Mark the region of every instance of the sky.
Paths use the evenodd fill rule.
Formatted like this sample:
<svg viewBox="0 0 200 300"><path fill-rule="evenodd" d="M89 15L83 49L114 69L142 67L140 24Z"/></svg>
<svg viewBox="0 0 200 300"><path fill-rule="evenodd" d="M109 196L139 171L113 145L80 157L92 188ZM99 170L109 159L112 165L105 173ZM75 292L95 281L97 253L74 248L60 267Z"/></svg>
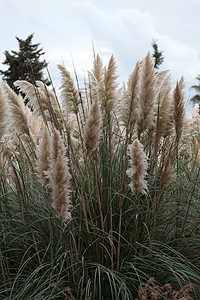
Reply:
<svg viewBox="0 0 200 300"><path fill-rule="evenodd" d="M112 53L116 60L118 67L119 83L126 82L134 69L136 62L143 59L149 51L153 54L152 41L156 39L160 51L163 51L164 61L159 70L170 70L172 77L172 87L175 87L177 81L183 76L185 80L185 101L187 105L187 111L190 115L193 106L188 104L193 94L191 85L197 84L196 77L200 72L200 21L199 17L200 7L200 0L85 0L5 0L0 0L0 33L1 37L0 48L0 69L5 70L6 66L1 64L5 58L4 51L18 50L18 43L15 37L26 39L30 34L34 33L33 43L40 43L45 53L44 58L49 64L49 70L55 86L60 86L60 76L57 64L64 63L67 70L73 73L73 60L80 83L84 81L84 77L92 67L93 59L93 45L96 52L100 54L106 65Z"/></svg>

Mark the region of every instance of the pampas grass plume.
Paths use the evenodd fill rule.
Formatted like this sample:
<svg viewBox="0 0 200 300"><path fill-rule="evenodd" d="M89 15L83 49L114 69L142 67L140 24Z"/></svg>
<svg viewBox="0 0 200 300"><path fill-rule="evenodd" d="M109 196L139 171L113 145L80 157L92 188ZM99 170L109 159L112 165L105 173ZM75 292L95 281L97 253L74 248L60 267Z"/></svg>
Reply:
<svg viewBox="0 0 200 300"><path fill-rule="evenodd" d="M74 84L74 83L69 72L68 72L64 66L60 65L58 65L58 67L61 72L61 88L60 86L61 94L62 106L66 113L72 112L76 114L79 112L79 108L80 100L78 96L78 92L75 87Z"/></svg>
<svg viewBox="0 0 200 300"><path fill-rule="evenodd" d="M11 124L9 124L11 128L15 128L15 130L21 132L19 133L30 135L29 128L28 119L27 115L26 110L23 103L23 99L14 92L6 83L2 82L2 86L6 97L8 101L9 107L9 117L11 121Z"/></svg>
<svg viewBox="0 0 200 300"><path fill-rule="evenodd" d="M137 62L135 68L128 81L127 87L128 88L124 87L124 101L123 99L121 106L120 104L121 118L123 123L127 130L130 130L131 125L137 120L138 106L138 95L139 89L140 69L140 62Z"/></svg>
<svg viewBox="0 0 200 300"><path fill-rule="evenodd" d="M146 170L148 166L147 159L146 155L144 151L143 146L139 141L137 138L129 147L129 154L130 158L129 163L130 163L130 167L127 171L127 175L130 177L131 181L129 186L130 186L132 192L136 197L138 193L146 194L148 189L147 184L144 178L147 174Z"/></svg>
<svg viewBox="0 0 200 300"><path fill-rule="evenodd" d="M117 68L115 60L113 55L112 55L109 61L108 66L105 70L104 77L104 94L102 98L102 105L105 110L106 113L108 113L112 111L115 105L116 93L116 88L118 84L117 84L116 80L118 77L116 74L116 70Z"/></svg>
<svg viewBox="0 0 200 300"><path fill-rule="evenodd" d="M155 74L154 63L150 53L148 53L143 62L141 70L141 77L140 102L139 100L140 108L139 115L137 124L138 126L138 136L140 140L141 133L146 129L150 128L155 127L154 110L156 95L156 78Z"/></svg>
<svg viewBox="0 0 200 300"><path fill-rule="evenodd" d="M2 89L0 86L0 107L1 105L0 114L0 140L2 137L6 132L6 121L8 114L6 105Z"/></svg>
<svg viewBox="0 0 200 300"><path fill-rule="evenodd" d="M184 96L183 92L184 84L184 80L182 76L179 82L178 81L176 87L173 94L174 102L174 119L176 135L176 148L177 150L178 146L180 139L182 133L185 114Z"/></svg>
<svg viewBox="0 0 200 300"><path fill-rule="evenodd" d="M97 98L92 105L90 109L88 118L85 125L84 138L84 142L87 153L89 155L94 152L98 145L100 137L101 121L101 115L100 111L99 102Z"/></svg>
<svg viewBox="0 0 200 300"><path fill-rule="evenodd" d="M49 183L49 179L47 178L46 173L49 170L50 166L50 136L48 130L46 126L44 126L42 133L42 137L40 143L38 147L37 156L38 156L37 163L37 170L41 183L46 187L47 187Z"/></svg>
<svg viewBox="0 0 200 300"><path fill-rule="evenodd" d="M65 156L66 150L64 146L63 141L58 131L55 128L51 137L50 158L50 167L45 173L49 181L49 188L51 192L52 198L52 207L55 209L60 220L64 221L70 218L71 214L69 210L71 206L70 189L70 182L71 176L69 170L68 164L68 160Z"/></svg>

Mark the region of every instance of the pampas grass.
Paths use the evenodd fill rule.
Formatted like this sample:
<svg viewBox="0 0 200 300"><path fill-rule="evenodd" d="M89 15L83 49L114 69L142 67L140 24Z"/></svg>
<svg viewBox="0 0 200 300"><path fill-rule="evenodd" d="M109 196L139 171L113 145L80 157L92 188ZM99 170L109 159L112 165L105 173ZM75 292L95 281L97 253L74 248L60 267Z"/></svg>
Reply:
<svg viewBox="0 0 200 300"><path fill-rule="evenodd" d="M68 72L64 66L60 65L58 65L58 67L61 73L61 88L60 86L61 94L61 99L63 108L66 114L68 114L71 112L75 113L76 114L78 113L79 109L80 100L78 94L78 90L75 88L74 83L69 72Z"/></svg>
<svg viewBox="0 0 200 300"><path fill-rule="evenodd" d="M85 125L84 136L84 142L87 153L89 155L93 153L97 147L99 142L101 130L101 115L98 98L97 98L91 106L89 113L89 115Z"/></svg>
<svg viewBox="0 0 200 300"><path fill-rule="evenodd" d="M148 166L147 159L143 149L143 145L136 139L133 143L133 144L129 146L129 154L130 158L129 163L131 167L127 170L127 174L130 178L131 180L130 187L132 192L136 197L138 193L146 194L148 190L147 183L145 180L145 176L148 175L146 171Z"/></svg>
<svg viewBox="0 0 200 300"><path fill-rule="evenodd" d="M114 56L112 55L109 61L107 68L105 68L104 79L104 87L102 96L100 97L102 102L102 106L106 113L110 113L114 108L116 103L115 104L116 94L116 88L118 84L117 84L116 80L118 76L117 77L116 70L117 68L116 63L114 59Z"/></svg>
<svg viewBox="0 0 200 300"><path fill-rule="evenodd" d="M199 140L199 118L197 105L192 120L184 118L183 87L183 80L179 81L173 93L173 88L168 71L154 72L152 56L148 53L144 60L137 63L124 88L118 87L116 63L112 55L106 67L99 55L94 54L94 65L83 88L79 85L77 74L75 86L72 75L62 66L58 66L61 73L61 86L59 95L39 81L33 85L27 82L17 81L16 83L30 101L32 109L23 106L22 98L14 93L4 82L1 87L2 117L0 125L0 220L0 299L61 299L65 298L82 299L104 299L135 300L138 294L146 291L146 295L159 299L163 292L163 288L170 287L170 291L181 291L189 285L195 287L184 294L198 300L200 292L200 272L199 268L200 230L199 179L200 167L198 154ZM151 285L151 278L155 278L155 284Z"/></svg>
<svg viewBox="0 0 200 300"><path fill-rule="evenodd" d="M9 104L9 120L10 120L9 124L10 128L13 128L21 133L25 134L29 136L30 135L29 128L28 120L25 107L24 106L23 101L21 97L16 95L14 91L6 84L3 81L2 86L3 90L5 94L5 98L6 98Z"/></svg>
<svg viewBox="0 0 200 300"><path fill-rule="evenodd" d="M26 95L24 99L28 100L29 104L33 109L36 116L42 116L45 122L50 120L55 123L55 115L56 117L56 122L62 123L62 113L61 115L59 104L55 95L43 82L37 81L36 81L35 85L23 80L18 80L14 82L14 84L19 90L21 92Z"/></svg>
<svg viewBox="0 0 200 300"><path fill-rule="evenodd" d="M119 108L121 112L121 117L123 124L126 128L128 134L137 120L139 105L138 100L139 102L138 96L139 92L140 74L140 62L137 62L135 68L128 81L127 87L128 88L124 87L124 99L123 99L121 107Z"/></svg>
<svg viewBox="0 0 200 300"><path fill-rule="evenodd" d="M0 89L0 107L1 105L0 114L0 139L1 139L6 131L6 120L8 116L8 113L5 100L3 93L2 86L1 84Z"/></svg>
<svg viewBox="0 0 200 300"><path fill-rule="evenodd" d="M176 136L176 149L178 149L178 145L182 134L184 118L185 116L184 93L183 95L184 83L184 81L183 76L178 83L177 81L176 89L175 87L173 95L174 101L174 120Z"/></svg>
<svg viewBox="0 0 200 300"><path fill-rule="evenodd" d="M142 63L141 74L141 86L139 100L139 107L140 107L138 120L137 123L137 128L138 136L139 140L143 131L150 128L155 128L154 106L155 105L156 95L156 88L155 90L156 79L154 66L154 62L149 52Z"/></svg>
<svg viewBox="0 0 200 300"><path fill-rule="evenodd" d="M42 184L46 187L48 187L49 182L49 178L46 176L46 172L49 170L51 161L50 160L51 139L48 130L46 126L43 128L42 137L40 143L37 150L37 157L38 155L37 164L37 171L40 178Z"/></svg>
<svg viewBox="0 0 200 300"><path fill-rule="evenodd" d="M94 100L97 96L97 94L100 95L102 95L103 91L104 75L104 69L102 60L99 55L100 54L96 54L94 59L93 68L89 74L89 87L91 91L91 95Z"/></svg>
<svg viewBox="0 0 200 300"><path fill-rule="evenodd" d="M48 187L51 191L52 199L52 206L56 211L59 218L64 221L70 218L71 214L69 210L71 205L70 192L70 182L71 176L69 172L68 161L66 157L66 151L61 137L58 131L55 128L51 137L50 154L46 158L47 171L42 170L44 175L44 172L49 182ZM48 155L48 152L44 154Z"/></svg>

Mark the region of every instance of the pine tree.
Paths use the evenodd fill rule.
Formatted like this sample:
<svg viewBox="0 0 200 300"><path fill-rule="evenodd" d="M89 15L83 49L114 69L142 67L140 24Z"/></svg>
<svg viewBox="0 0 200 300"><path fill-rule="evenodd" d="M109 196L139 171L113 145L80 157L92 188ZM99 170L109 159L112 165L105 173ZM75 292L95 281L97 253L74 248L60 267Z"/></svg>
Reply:
<svg viewBox="0 0 200 300"><path fill-rule="evenodd" d="M43 78L43 71L47 66L46 60L40 60L41 56L44 55L43 49L39 47L40 45L39 43L35 44L32 43L33 35L35 34L31 34L27 39L23 40L17 37L16 38L18 42L19 46L19 51L11 51L11 54L7 49L4 53L5 55L5 59L3 64L8 65L8 69L5 71L0 70L0 74L2 75L2 79L7 82L9 86L17 92L19 92L13 84L16 80L26 80L34 84L36 80L41 80L47 84L47 85L51 83L48 80Z"/></svg>
<svg viewBox="0 0 200 300"><path fill-rule="evenodd" d="M164 59L163 55L163 51L159 51L158 49L158 45L156 40L153 40L152 45L154 51L153 54L154 62L154 66L157 70L159 68L159 64L160 65L163 63Z"/></svg>

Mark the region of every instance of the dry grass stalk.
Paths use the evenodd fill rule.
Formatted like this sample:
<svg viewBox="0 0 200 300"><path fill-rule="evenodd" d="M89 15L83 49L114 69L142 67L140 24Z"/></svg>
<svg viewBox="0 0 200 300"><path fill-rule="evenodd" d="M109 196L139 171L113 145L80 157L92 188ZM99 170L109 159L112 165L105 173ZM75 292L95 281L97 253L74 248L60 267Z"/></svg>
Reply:
<svg viewBox="0 0 200 300"><path fill-rule="evenodd" d="M48 170L45 173L49 181L49 187L51 191L52 199L52 206L56 211L59 218L64 221L70 218L71 214L69 210L71 206L70 189L70 182L71 176L69 172L68 164L68 160L65 156L66 150L59 132L55 129L51 137L50 166Z"/></svg>
<svg viewBox="0 0 200 300"><path fill-rule="evenodd" d="M182 134L183 126L184 119L185 115L184 96L183 91L184 85L184 81L183 76L178 83L177 81L177 84L173 94L174 104L174 120L176 136L176 144L175 146L177 152L179 142Z"/></svg>
<svg viewBox="0 0 200 300"><path fill-rule="evenodd" d="M114 56L112 55L109 61L108 66L105 70L104 77L104 89L102 97L100 94L100 97L102 101L102 106L106 113L110 113L113 109L115 105L116 93L116 88L118 84L117 85L116 80L118 77L116 74L116 70L117 68L116 63L114 59Z"/></svg>
<svg viewBox="0 0 200 300"><path fill-rule="evenodd" d="M140 139L141 134L145 129L154 128L155 128L155 120L154 111L155 107L156 91L155 87L156 81L154 65L154 63L150 53L148 53L143 62L142 68L141 71L141 86L139 102L139 107L140 107L138 120L137 123L138 129L137 127L138 137Z"/></svg>
<svg viewBox="0 0 200 300"><path fill-rule="evenodd" d="M77 89L75 88L74 83L69 72L66 70L64 66L60 65L58 65L58 67L61 72L61 88L60 86L61 94L62 106L66 114L70 113L68 112L74 112L72 113L78 114L79 110L80 99L79 98Z"/></svg>
<svg viewBox="0 0 200 300"><path fill-rule="evenodd" d="M100 111L99 102L97 98L92 105L90 109L88 118L85 125L84 136L84 142L87 153L89 155L94 152L98 145L100 137L101 123L101 115Z"/></svg>
<svg viewBox="0 0 200 300"><path fill-rule="evenodd" d="M9 125L11 129L13 128L17 131L23 134L30 135L27 114L26 110L24 106L23 99L19 96L17 96L15 92L6 84L3 81L2 86L5 93L5 96L7 99L9 107L9 119L10 123Z"/></svg>
<svg viewBox="0 0 200 300"><path fill-rule="evenodd" d="M146 155L143 149L143 145L136 139L129 147L129 154L130 158L129 162L131 167L127 170L127 175L131 178L131 182L129 185L134 195L137 196L138 193L146 194L148 189L147 184L144 178L147 174L146 170L148 166L147 159Z"/></svg>

